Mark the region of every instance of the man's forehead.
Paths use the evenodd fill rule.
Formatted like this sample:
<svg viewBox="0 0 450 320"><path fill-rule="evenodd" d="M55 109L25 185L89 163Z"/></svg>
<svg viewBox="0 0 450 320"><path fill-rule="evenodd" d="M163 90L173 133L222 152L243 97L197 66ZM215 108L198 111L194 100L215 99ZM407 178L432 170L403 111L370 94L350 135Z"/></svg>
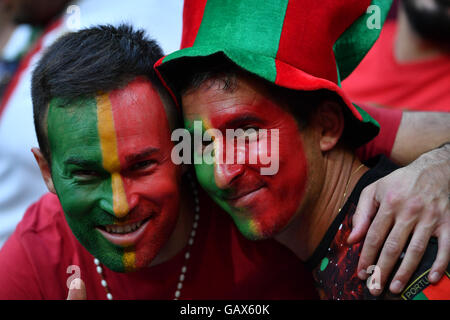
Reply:
<svg viewBox="0 0 450 320"><path fill-rule="evenodd" d="M285 115L286 108L285 104L275 97L271 91L259 81L255 81L251 78L240 77L237 82L234 90L224 90L218 86L210 87L206 85L184 95L184 114L188 123L194 120L198 120L208 118L215 123L218 121L221 123L233 120L233 118L244 118L248 119L253 118L263 118L269 120L276 120L278 116Z"/></svg>
<svg viewBox="0 0 450 320"><path fill-rule="evenodd" d="M68 102L60 98L56 98L51 100L48 115L48 134L52 151L56 146L67 150L72 148L70 144L79 144L87 146L96 145L104 146L104 142L123 139L141 148L160 144L163 138L170 139L165 109L157 89L153 86L149 80L142 78L137 78L122 88L105 93L100 92L94 96L81 98Z"/></svg>
<svg viewBox="0 0 450 320"><path fill-rule="evenodd" d="M97 120L95 114L99 105L100 98L106 96L109 100L114 99L116 103L112 106L114 113L120 113L124 112L133 113L147 113L147 117L153 115L157 115L162 112L165 113L163 100L158 91L147 78L139 77L123 87L106 93L100 92L91 95L68 99L59 97L55 97L50 100L47 120L50 121L65 123L70 118L70 122L65 124L75 126L86 124L92 120Z"/></svg>

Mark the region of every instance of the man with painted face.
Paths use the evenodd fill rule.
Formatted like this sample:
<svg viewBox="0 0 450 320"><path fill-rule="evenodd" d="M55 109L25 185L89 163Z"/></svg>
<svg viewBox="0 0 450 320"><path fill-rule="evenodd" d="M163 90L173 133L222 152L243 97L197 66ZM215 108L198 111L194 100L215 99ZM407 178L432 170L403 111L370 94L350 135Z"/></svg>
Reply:
<svg viewBox="0 0 450 320"><path fill-rule="evenodd" d="M57 82L64 61L61 57L66 51L79 45L88 47L97 41L102 32L102 28L82 33L75 41L72 36L61 39L43 59L34 73L32 91L37 134L40 148L33 151L49 190L58 195L69 225L83 246L112 270L121 272L134 270L149 265L168 240L177 222L179 203L178 185L180 176L179 169L170 160L171 145L167 143L170 132L162 96L152 76L143 77L142 67L138 64L124 73L123 66L108 71L108 75L102 78L95 87L90 87L80 80L95 76L97 65L93 64L84 70L77 64L86 64L83 60L66 67L66 73L77 73L65 86ZM127 39L127 30L117 30L104 28L104 36L113 38L116 31L119 36L123 33L124 41L139 41L128 30L131 39ZM181 224L173 235L186 236L190 230L180 231L190 224L190 218L181 214ZM162 54L154 44L142 46L151 60ZM104 54L100 50L90 54L86 51L78 54L85 59L93 59ZM105 52L116 49L118 43L112 43L104 48ZM98 32L98 37L89 35ZM178 240L173 243L184 243Z"/></svg>
<svg viewBox="0 0 450 320"><path fill-rule="evenodd" d="M349 102L339 85L340 81L352 71L376 39L373 33L367 31L367 17L364 13L372 1L323 1L319 3L307 1L272 1L243 5L239 0L231 3L209 0L185 3L185 17L198 17L185 21L185 29L191 33L184 41L183 49L159 60L156 67L164 83L182 103L186 127L194 133L206 131L209 142L194 150L196 172L200 183L216 202L230 214L239 229L247 238L256 240L274 237L311 266L321 297L331 299L354 299L373 298L365 284L357 275L358 260L362 247L361 243L349 245L347 241L354 212L363 188L394 170L396 166L382 157L370 169L361 163L354 152L357 147L373 138L378 132L378 125L366 112ZM435 286L426 280L437 251L437 243L432 239L426 250L417 240L422 234L414 234L405 256L421 261L409 283L416 283L412 289L406 282L398 285L404 299L443 299L450 297L450 281L448 271ZM375 269L371 292L378 296L390 276ZM387 1L373 1L387 13ZM276 170L270 174L262 172L275 163ZM396 226L409 235L409 226ZM392 252L394 264L401 252ZM426 230L430 236L433 230L428 222ZM245 143L235 145L238 135ZM248 129L253 129L246 137L242 132ZM213 157L213 164L207 161L206 157ZM268 154L271 162L262 161ZM395 243L389 237L387 243Z"/></svg>
<svg viewBox="0 0 450 320"><path fill-rule="evenodd" d="M36 130L40 148L32 149L51 194L46 195L28 210L19 226L0 252L0 299L66 299L69 285L80 277L86 284L86 298L91 299L227 299L259 298L264 299L298 299L315 297L310 277L296 257L273 241L258 244L247 241L235 230L228 218L217 213L218 208L182 175L182 166L175 165L171 158L172 143L169 135L177 123L177 114L168 95L158 82L153 69L153 63L163 55L156 43L145 38L142 31L136 32L127 26L100 26L65 35L53 44L40 61L33 74L32 91Z"/></svg>

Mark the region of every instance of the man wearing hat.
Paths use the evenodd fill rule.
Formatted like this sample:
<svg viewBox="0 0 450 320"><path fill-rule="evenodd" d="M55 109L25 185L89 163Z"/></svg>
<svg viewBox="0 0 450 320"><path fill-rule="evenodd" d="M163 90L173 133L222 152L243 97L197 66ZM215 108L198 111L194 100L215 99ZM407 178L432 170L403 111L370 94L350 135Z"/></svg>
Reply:
<svg viewBox="0 0 450 320"><path fill-rule="evenodd" d="M185 22L182 49L161 59L155 67L166 86L182 104L187 129L193 129L200 123L203 130L214 129L224 135L226 130L252 129L252 135L245 136L245 146L235 147L236 137L222 139L213 135L211 144L193 150L197 176L201 184L217 203L230 214L242 234L253 240L273 237L310 265L321 297L332 299L353 299L372 298L380 293L389 276L373 267L367 272L375 272L367 285L358 278L357 266L362 244L349 245L346 240L351 230L352 218L362 189L397 168L386 159L380 157L369 169L355 156L355 149L375 137L379 130L378 124L363 110L350 102L340 87L340 81L350 74L378 37L379 30L367 28L370 16L365 14L369 5L376 5L383 17L387 14L391 0L375 0L277 1L206 1L194 0L185 4ZM414 233L405 256L424 256L409 283L395 284L400 297L407 299L441 299L450 297L450 280L447 272L437 285L430 285L427 278L437 251L437 243L433 240L421 248ZM279 165L273 174L266 175L262 173L269 165L261 159L268 148ZM203 161L206 149L210 151L215 163ZM392 252L394 264L402 252ZM257 155L258 162L248 162L251 155ZM234 151L232 158L231 163L226 155Z"/></svg>

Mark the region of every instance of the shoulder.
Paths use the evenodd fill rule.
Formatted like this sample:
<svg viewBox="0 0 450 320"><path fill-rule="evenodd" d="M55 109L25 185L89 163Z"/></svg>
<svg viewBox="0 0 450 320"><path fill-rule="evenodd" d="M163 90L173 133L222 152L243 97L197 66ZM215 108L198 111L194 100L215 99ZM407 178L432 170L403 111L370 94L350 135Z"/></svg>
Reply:
<svg viewBox="0 0 450 320"><path fill-rule="evenodd" d="M0 252L0 298L15 299L39 299L43 298L52 299L59 299L65 290L63 281L47 281L54 278L59 274L62 278L66 277L66 268L73 256L79 255L80 247L67 224L58 198L52 194L45 194L41 199L29 207L15 231L8 240Z"/></svg>
<svg viewBox="0 0 450 320"><path fill-rule="evenodd" d="M15 233L21 237L28 233L38 233L45 232L46 229L51 228L58 228L60 217L64 218L63 211L57 196L51 193L46 193L39 200L31 205L26 211L21 221L18 225Z"/></svg>

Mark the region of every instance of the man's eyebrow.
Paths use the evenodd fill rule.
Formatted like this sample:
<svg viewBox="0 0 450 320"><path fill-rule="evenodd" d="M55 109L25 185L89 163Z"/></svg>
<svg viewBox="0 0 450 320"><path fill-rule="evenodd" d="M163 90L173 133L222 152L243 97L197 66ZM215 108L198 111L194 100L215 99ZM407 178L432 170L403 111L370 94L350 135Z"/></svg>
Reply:
<svg viewBox="0 0 450 320"><path fill-rule="evenodd" d="M64 161L64 164L70 164L77 165L81 167L97 167L98 165L98 163L96 161L88 160L80 158L74 157L70 157Z"/></svg>
<svg viewBox="0 0 450 320"><path fill-rule="evenodd" d="M243 124L244 123L264 123L264 121L260 118L252 114L243 114L224 122L221 126L221 127L226 128L232 128Z"/></svg>
<svg viewBox="0 0 450 320"><path fill-rule="evenodd" d="M142 160L150 156L159 151L159 149L154 147L149 147L139 152L127 155L125 157L126 162L134 162Z"/></svg>

